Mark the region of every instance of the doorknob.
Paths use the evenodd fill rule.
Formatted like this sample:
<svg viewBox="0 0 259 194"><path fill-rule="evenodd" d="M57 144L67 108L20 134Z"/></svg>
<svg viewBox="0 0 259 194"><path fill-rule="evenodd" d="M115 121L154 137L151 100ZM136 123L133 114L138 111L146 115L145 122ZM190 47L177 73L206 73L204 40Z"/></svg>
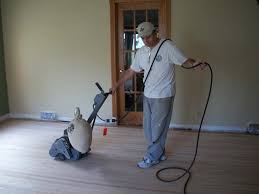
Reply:
<svg viewBox="0 0 259 194"><path fill-rule="evenodd" d="M121 73L125 70L122 69L120 69L119 72Z"/></svg>

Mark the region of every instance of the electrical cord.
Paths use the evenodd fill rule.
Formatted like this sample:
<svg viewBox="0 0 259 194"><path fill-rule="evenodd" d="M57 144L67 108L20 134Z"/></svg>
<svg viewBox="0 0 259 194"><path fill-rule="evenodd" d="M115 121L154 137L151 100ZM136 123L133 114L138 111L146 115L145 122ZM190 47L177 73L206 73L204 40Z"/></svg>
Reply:
<svg viewBox="0 0 259 194"><path fill-rule="evenodd" d="M129 108L129 110L121 117L117 120L116 119L113 119L115 123L117 121L118 123L122 121L133 109L134 105L139 101L139 97L142 95L137 96L137 97L134 101ZM104 119L97 114L97 117L104 122L108 122L106 121L110 119Z"/></svg>
<svg viewBox="0 0 259 194"><path fill-rule="evenodd" d="M198 132L195 150L195 153L192 161L189 167L187 168L180 167L174 166L163 168L157 171L156 174L157 179L158 179L163 182L175 182L179 180L185 176L187 173L188 175L188 177L185 183L184 188L184 194L186 194L186 192L187 186L191 177L191 171L190 171L194 164L197 156L199 144L201 129L206 112L208 104L210 99L213 81L213 72L211 67L210 64L209 64L205 62L204 64L205 64L209 67L210 73L210 85L208 94L205 107L203 113L200 123ZM183 171L183 174L174 179L166 179L161 177L159 174L167 170L178 170ZM199 63L191 67L189 67L181 66L185 69L193 69L203 64L201 63ZM125 113L118 121L120 121L126 117L129 113L129 111ZM138 96L130 108L131 111L132 109L132 108L139 99L139 96ZM107 121L106 120L102 119L97 113L97 117L103 121ZM143 86L144 86L148 76L147 76L143 84ZM152 67L152 64L151 67L148 73L149 74ZM154 58L155 59L156 58L157 52ZM93 124L94 126L95 118L94 120ZM160 48L162 44L161 44L159 48ZM93 107L94 109L94 104Z"/></svg>
<svg viewBox="0 0 259 194"><path fill-rule="evenodd" d="M118 123L120 123L133 109L133 108L137 102L138 102L141 95L138 95L136 99L134 101L129 108L129 109L123 116L118 119ZM144 90L142 89L141 89L142 91ZM143 84L142 87L143 89Z"/></svg>
<svg viewBox="0 0 259 194"><path fill-rule="evenodd" d="M192 161L189 167L188 168L178 167L175 166L163 168L159 170L156 172L156 176L160 181L165 182L175 182L179 180L187 174L188 174L188 177L185 183L184 188L184 194L186 194L186 192L187 186L191 177L191 171L190 171L195 162L198 151L200 134L201 133L201 129L206 112L211 93L213 81L213 72L211 67L208 63L204 63L209 67L211 76L210 79L210 85L207 99L205 107L203 113L200 123L197 138L195 150L195 153ZM166 179L161 177L160 174L160 173L165 171L168 170L178 170L183 171L183 174L174 179ZM200 63L191 67L187 67L183 66L182 67L186 69L191 69L196 68L196 67L201 65L203 63Z"/></svg>
<svg viewBox="0 0 259 194"><path fill-rule="evenodd" d="M175 182L179 180L187 174L188 174L188 177L185 183L184 188L184 194L186 194L186 192L187 186L191 177L191 171L190 171L195 162L197 156L199 144L199 140L201 131L201 129L206 112L211 93L213 81L213 72L211 67L208 63L204 62L206 63L200 63L196 64L191 67L189 67L181 66L185 69L193 69L203 64L205 64L209 67L210 73L210 85L207 99L205 107L203 113L200 123L198 132L195 150L195 153L192 161L189 167L187 168L179 167L175 167L175 166L163 168L159 170L156 172L156 176L160 181L165 182ZM174 179L166 179L161 177L160 174L160 173L165 171L166 170L172 170L172 169L176 170L180 170L183 171L183 174ZM150 68L145 79L142 87L145 86L146 81L149 75L152 68L157 55L161 47L165 41L169 40L171 39L165 39L159 46L159 47L154 57ZM118 123L128 115L130 111L127 111L119 120L118 118ZM134 101L134 102L130 108L131 111L132 109L132 108L139 99L139 95ZM103 121L105 121L106 120L102 119L97 113L97 117ZM93 127L96 118L96 116L94 120L92 125Z"/></svg>

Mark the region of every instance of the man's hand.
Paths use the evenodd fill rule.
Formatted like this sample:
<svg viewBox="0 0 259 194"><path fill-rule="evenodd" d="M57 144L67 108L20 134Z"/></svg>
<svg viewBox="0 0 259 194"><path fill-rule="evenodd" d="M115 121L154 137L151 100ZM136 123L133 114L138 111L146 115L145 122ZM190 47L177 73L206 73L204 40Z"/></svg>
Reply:
<svg viewBox="0 0 259 194"><path fill-rule="evenodd" d="M195 70L199 69L200 70L204 70L205 68L208 64L207 62L200 60L195 60L191 58L189 58L182 64L183 66L184 67L190 69L195 69ZM195 68L192 68L193 67Z"/></svg>
<svg viewBox="0 0 259 194"><path fill-rule="evenodd" d="M118 83L117 81L113 87L109 89L109 92L111 92L111 94L114 94L119 87L126 81L133 77L133 75L136 73L130 68L126 70L122 76L118 81Z"/></svg>
<svg viewBox="0 0 259 194"><path fill-rule="evenodd" d="M200 70L204 70L208 64L207 62L203 61L195 61L197 62L193 63L192 67L193 66L199 65L193 69L195 69L195 70L199 69Z"/></svg>
<svg viewBox="0 0 259 194"><path fill-rule="evenodd" d="M113 94L112 95L116 92L116 88L114 87L113 87L109 89L109 93Z"/></svg>

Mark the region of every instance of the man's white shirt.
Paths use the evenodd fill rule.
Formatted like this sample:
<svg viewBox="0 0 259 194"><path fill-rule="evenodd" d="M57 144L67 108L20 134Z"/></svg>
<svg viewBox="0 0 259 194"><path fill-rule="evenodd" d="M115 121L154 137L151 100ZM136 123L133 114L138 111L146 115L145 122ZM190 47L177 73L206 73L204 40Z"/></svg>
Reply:
<svg viewBox="0 0 259 194"><path fill-rule="evenodd" d="M149 98L163 98L170 97L175 95L175 65L181 65L188 59L184 55L175 45L172 41L168 40L163 43L157 55L151 70L147 79L145 83L144 95ZM164 39L161 39L155 47L151 49L149 47L145 46L142 47L137 51L130 68L136 72L140 72L144 70L144 76L143 83L145 80L147 75L155 56L158 49L160 45Z"/></svg>

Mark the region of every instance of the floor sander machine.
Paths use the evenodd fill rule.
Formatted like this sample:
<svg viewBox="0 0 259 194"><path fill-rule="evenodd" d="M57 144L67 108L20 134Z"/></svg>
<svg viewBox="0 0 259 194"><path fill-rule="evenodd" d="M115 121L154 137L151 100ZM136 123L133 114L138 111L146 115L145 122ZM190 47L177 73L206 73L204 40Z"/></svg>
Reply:
<svg viewBox="0 0 259 194"><path fill-rule="evenodd" d="M74 113L74 118L68 125L64 132L63 136L55 140L51 147L49 151L50 156L57 160L78 160L85 156L89 153L91 149L92 137L92 133L96 118L98 112L107 98L111 92L105 92L97 81L96 85L100 91L100 93L96 95L94 99L93 110L91 114L87 120L83 119L79 109L77 106Z"/></svg>

